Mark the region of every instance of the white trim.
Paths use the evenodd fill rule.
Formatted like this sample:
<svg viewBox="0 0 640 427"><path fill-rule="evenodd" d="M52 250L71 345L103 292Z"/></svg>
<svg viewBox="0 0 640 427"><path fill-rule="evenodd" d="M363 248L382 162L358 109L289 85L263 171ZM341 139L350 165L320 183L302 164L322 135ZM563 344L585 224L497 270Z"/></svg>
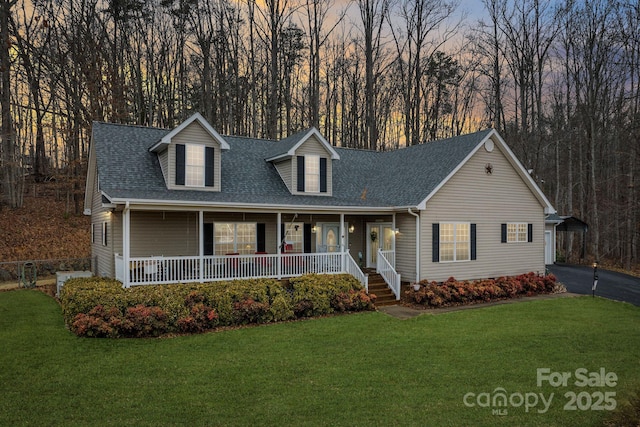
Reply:
<svg viewBox="0 0 640 427"><path fill-rule="evenodd" d="M421 240L420 227L420 215L412 211L411 208L408 208L408 213L416 218L416 246L415 250L416 256L416 283L420 282L420 276L421 278L420 269L421 264L420 261L420 244Z"/></svg>
<svg viewBox="0 0 640 427"><path fill-rule="evenodd" d="M217 132L213 128L200 113L196 112L186 120L167 134L158 142L148 150L152 152L157 152L162 150L166 146L170 144L173 137L174 137L196 120L208 133L211 137L219 143L222 150L229 150L230 146L221 135Z"/></svg>
<svg viewBox="0 0 640 427"><path fill-rule="evenodd" d="M470 151L468 155L449 173L423 201L418 204L418 209L422 210L426 209L426 204L475 154L484 145L487 140L491 138L495 143L499 144L504 153L506 158L530 189L534 195L543 206L545 214L555 213L556 211L531 176L522 165L508 146L494 128L489 134L478 143L474 149Z"/></svg>
<svg viewBox="0 0 640 427"><path fill-rule="evenodd" d="M264 159L269 162L279 160L284 158L293 157L297 149L312 136L316 136L316 137L321 143L324 147L331 155L331 160L339 160L340 157L336 150L326 140L315 127L312 127L294 146L285 153L278 154L278 155Z"/></svg>
<svg viewBox="0 0 640 427"><path fill-rule="evenodd" d="M472 261L471 256L472 249L471 246L472 242L471 229L471 223L463 221L441 221L438 228L439 232L438 243L438 263L454 263L467 262ZM444 261L442 259L442 224L449 224L454 225L453 240L452 242L445 242L448 243L453 243L453 259ZM458 225L468 225L468 231L469 241L460 241L460 243L469 243L468 252L468 259L457 259L457 243L458 245L457 231Z"/></svg>
<svg viewBox="0 0 640 427"><path fill-rule="evenodd" d="M260 210L267 213L269 208L275 213L283 209L287 209L296 212L300 211L317 212L338 212L348 210L354 212L381 213L391 213L396 211L397 209L393 207L352 206L300 205L268 204L248 203L236 202L232 203L224 202L204 202L150 199L126 199L112 198L113 204L122 204L127 203L149 206L162 206L164 210L169 210L173 207L187 206L197 210L207 207L226 207L233 211L237 211L239 207L254 208L249 210Z"/></svg>

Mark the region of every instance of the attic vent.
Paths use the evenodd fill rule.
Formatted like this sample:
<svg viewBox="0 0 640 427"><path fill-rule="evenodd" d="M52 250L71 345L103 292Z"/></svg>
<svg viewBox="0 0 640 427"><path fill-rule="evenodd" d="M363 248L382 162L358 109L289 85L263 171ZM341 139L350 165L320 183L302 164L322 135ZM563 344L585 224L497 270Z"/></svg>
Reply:
<svg viewBox="0 0 640 427"><path fill-rule="evenodd" d="M492 152L494 148L494 142L490 139L486 141L484 145L486 151L488 152Z"/></svg>

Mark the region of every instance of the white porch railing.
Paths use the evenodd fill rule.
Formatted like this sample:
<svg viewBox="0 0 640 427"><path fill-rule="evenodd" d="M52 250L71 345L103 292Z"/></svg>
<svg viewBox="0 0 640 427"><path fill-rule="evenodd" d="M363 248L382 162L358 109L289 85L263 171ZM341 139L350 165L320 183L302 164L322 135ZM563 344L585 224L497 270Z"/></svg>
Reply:
<svg viewBox="0 0 640 427"><path fill-rule="evenodd" d="M302 253L234 255L214 256L150 257L134 257L129 260L129 285L163 284L193 282L202 282L224 280L261 278L272 278L293 277L311 273L323 274L348 273L354 275L366 288L367 284L367 279L348 252L330 252L326 253ZM116 278L123 282L126 276L125 263L121 255L116 255Z"/></svg>
<svg viewBox="0 0 640 427"><path fill-rule="evenodd" d="M396 255L394 250L380 250L380 252L395 270L396 267Z"/></svg>
<svg viewBox="0 0 640 427"><path fill-rule="evenodd" d="M394 267L395 261L395 252L393 256L394 265L386 257L390 251L385 251L379 250L377 258L377 272L383 277L385 281L396 297L396 301L400 299L400 290L401 286L400 275L396 272Z"/></svg>
<svg viewBox="0 0 640 427"><path fill-rule="evenodd" d="M345 267L346 273L353 275L357 279L358 279L365 289L368 294L368 276L360 268L356 262L353 258L350 253L346 253Z"/></svg>

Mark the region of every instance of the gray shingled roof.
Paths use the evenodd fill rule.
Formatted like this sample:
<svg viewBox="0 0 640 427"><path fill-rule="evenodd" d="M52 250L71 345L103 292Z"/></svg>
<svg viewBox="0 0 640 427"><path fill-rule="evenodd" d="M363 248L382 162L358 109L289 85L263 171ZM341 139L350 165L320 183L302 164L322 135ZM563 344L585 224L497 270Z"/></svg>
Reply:
<svg viewBox="0 0 640 427"><path fill-rule="evenodd" d="M291 195L273 165L264 160L278 153L286 152L306 131L279 142L258 139L224 136L231 149L222 153L222 192L186 191L170 191L166 187L157 155L147 150L170 131L162 129L102 123L93 123L93 139L101 190L112 200L127 199L205 203L308 206L313 207L341 206L382 208L418 206L488 134L490 130L387 152L378 152L336 148L341 158L333 161L333 197ZM366 188L366 199L361 197Z"/></svg>

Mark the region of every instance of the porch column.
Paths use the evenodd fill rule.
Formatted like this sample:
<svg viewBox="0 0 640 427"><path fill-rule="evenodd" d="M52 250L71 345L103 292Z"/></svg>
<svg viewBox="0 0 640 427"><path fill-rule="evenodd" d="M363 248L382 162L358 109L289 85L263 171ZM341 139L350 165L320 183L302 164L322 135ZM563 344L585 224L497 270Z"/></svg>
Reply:
<svg viewBox="0 0 640 427"><path fill-rule="evenodd" d="M281 230L282 216L281 212L278 212L277 215L277 268L277 277L280 281L282 277L282 268L281 247L282 239Z"/></svg>
<svg viewBox="0 0 640 427"><path fill-rule="evenodd" d="M127 202L123 211L123 266L124 270L123 275L124 276L123 283L123 287L127 288L130 287L130 268L129 270L130 262L130 211L129 202Z"/></svg>
<svg viewBox="0 0 640 427"><path fill-rule="evenodd" d="M345 223L344 221L345 217L344 213L340 213L340 235L341 257L341 271L346 271L346 263L345 258L346 258L345 254L346 250L345 245Z"/></svg>
<svg viewBox="0 0 640 427"><path fill-rule="evenodd" d="M204 282L204 229L203 231L204 218L203 211L201 210L197 213L199 213L199 223L198 227L199 237L199 282L202 283Z"/></svg>

